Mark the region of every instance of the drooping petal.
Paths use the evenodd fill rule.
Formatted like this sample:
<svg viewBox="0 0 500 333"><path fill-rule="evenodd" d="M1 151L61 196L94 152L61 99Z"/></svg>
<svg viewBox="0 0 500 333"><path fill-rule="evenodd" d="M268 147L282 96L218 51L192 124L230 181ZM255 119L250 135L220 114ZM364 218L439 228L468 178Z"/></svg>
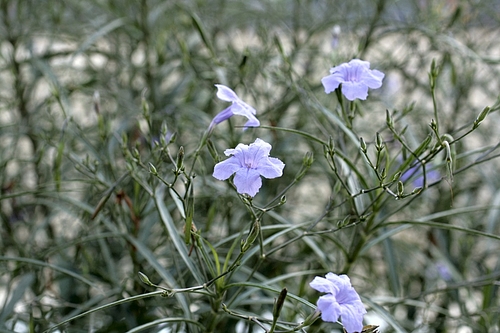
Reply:
<svg viewBox="0 0 500 333"><path fill-rule="evenodd" d="M249 119L244 125L244 129L246 129L250 127L256 127L260 126L260 122L256 117L252 116L253 117L249 117Z"/></svg>
<svg viewBox="0 0 500 333"><path fill-rule="evenodd" d="M228 119L234 115L238 115L245 116L248 120L244 126L244 131L249 127L255 127L260 126L259 120L255 116L257 111L251 106L240 99L233 90L224 85L220 84L216 84L217 90L217 97L222 100L229 102L232 102L232 105L221 112L213 119L209 127L209 130L212 130L215 125L220 123Z"/></svg>
<svg viewBox="0 0 500 333"><path fill-rule="evenodd" d="M218 90L217 95L218 98L225 101L232 102L239 101L240 99L239 98L233 90L226 86L221 84L215 84Z"/></svg>
<svg viewBox="0 0 500 333"><path fill-rule="evenodd" d="M247 117L251 117L255 115L256 114L256 110L252 107L244 102L240 100L232 104L232 112L237 115L241 115Z"/></svg>
<svg viewBox="0 0 500 333"><path fill-rule="evenodd" d="M345 82L342 86L342 93L348 100L353 101L357 99L365 100L367 98L368 94L368 86L364 84L361 82Z"/></svg>
<svg viewBox="0 0 500 333"><path fill-rule="evenodd" d="M223 161L216 164L214 168L213 177L219 180L224 180L228 179L231 175L237 172L242 168L242 167L241 163L239 159L233 156Z"/></svg>
<svg viewBox="0 0 500 333"><path fill-rule="evenodd" d="M256 111L254 108L247 104L241 101L238 101L232 105L232 110L233 114L245 116L248 120L246 124L244 125L244 129L245 129L249 127L255 127L260 126L260 124L259 120L255 117Z"/></svg>
<svg viewBox="0 0 500 333"><path fill-rule="evenodd" d="M242 168L237 171L234 177L233 182L237 189L238 193L243 194L247 194L253 197L257 194L259 190L262 185L262 181L259 174L255 169L246 168Z"/></svg>
<svg viewBox="0 0 500 333"><path fill-rule="evenodd" d="M340 315L342 323L348 333L361 332L363 327L362 319L364 314L366 314L366 311L363 306L361 302L358 303L350 304L342 304L340 311Z"/></svg>
<svg viewBox="0 0 500 333"><path fill-rule="evenodd" d="M332 322L336 322L339 318L341 314L341 306L336 300L334 296L330 294L326 294L328 295L321 296L318 300L317 304L318 308L321 312L321 317L323 321Z"/></svg>

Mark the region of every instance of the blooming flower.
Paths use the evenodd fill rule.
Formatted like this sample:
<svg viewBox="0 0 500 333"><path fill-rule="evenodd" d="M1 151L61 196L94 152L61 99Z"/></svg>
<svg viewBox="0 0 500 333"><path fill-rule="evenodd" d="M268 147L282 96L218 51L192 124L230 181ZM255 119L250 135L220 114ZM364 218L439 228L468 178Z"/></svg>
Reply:
<svg viewBox="0 0 500 333"><path fill-rule="evenodd" d="M363 328L363 317L366 312L359 296L352 286L348 275L337 275L330 272L324 278L316 276L310 284L311 287L321 292L328 293L319 298L317 304L318 308L321 312L322 321L335 322L341 317L343 325L348 333L361 332Z"/></svg>
<svg viewBox="0 0 500 333"><path fill-rule="evenodd" d="M221 84L215 84L218 90L217 97L223 101L232 102L232 103L229 107L225 109L215 116L210 125L209 129L212 129L215 125L220 123L228 119L234 115L241 115L247 117L248 119L244 126L245 129L249 127L255 127L260 125L259 120L255 117L256 113L255 109L240 99L233 90Z"/></svg>
<svg viewBox="0 0 500 333"><path fill-rule="evenodd" d="M239 144L233 149L226 149L224 154L231 157L216 164L214 169L213 176L219 180L226 180L233 174L235 174L233 181L239 194L247 194L252 197L256 195L262 185L262 181L260 176L271 179L282 176L282 171L285 164L277 158L268 157L272 146L268 143L258 138L250 145Z"/></svg>
<svg viewBox="0 0 500 333"><path fill-rule="evenodd" d="M342 83L342 93L348 100L352 101L356 99L356 98L364 100L368 97L368 88L375 89L382 87L382 79L384 78L385 74L377 70L370 70L370 62L354 59L348 63L345 63L330 69L330 75L323 77L321 81L327 94L337 89Z"/></svg>

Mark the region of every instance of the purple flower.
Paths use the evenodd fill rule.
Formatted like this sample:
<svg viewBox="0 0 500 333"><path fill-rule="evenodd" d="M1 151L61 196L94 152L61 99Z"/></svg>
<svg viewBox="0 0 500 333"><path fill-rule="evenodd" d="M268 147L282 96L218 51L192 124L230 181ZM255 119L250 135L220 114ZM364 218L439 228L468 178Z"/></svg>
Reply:
<svg viewBox="0 0 500 333"><path fill-rule="evenodd" d="M382 87L382 79L384 78L385 74L377 70L370 70L370 62L354 59L347 63L345 63L330 69L331 74L321 79L321 81L327 94L335 90L342 84L342 93L348 100L352 101L357 98L363 100L367 99L368 93L368 88L375 89Z"/></svg>
<svg viewBox="0 0 500 333"><path fill-rule="evenodd" d="M247 194L252 197L256 195L262 185L262 181L260 176L271 179L282 176L282 171L285 164L277 158L268 157L272 146L261 139L257 138L254 143L249 145L239 144L233 149L226 149L224 154L231 157L216 164L214 169L213 176L219 180L226 180L233 174L235 174L233 181L239 194Z"/></svg>
<svg viewBox="0 0 500 333"><path fill-rule="evenodd" d="M439 262L435 264L436 266L436 268L441 278L445 281L451 281L453 277L451 272L449 268L446 264L442 262Z"/></svg>
<svg viewBox="0 0 500 333"><path fill-rule="evenodd" d="M404 182L411 178L413 179L412 184L416 187L424 187L424 179L420 165L415 165L402 174L400 180ZM427 184L435 182L441 179L441 175L438 170L435 169L434 170L430 164L426 169L426 180Z"/></svg>
<svg viewBox="0 0 500 333"><path fill-rule="evenodd" d="M245 129L249 127L255 127L260 125L259 120L255 117L256 113L255 109L243 101L238 97L234 91L226 86L219 84L215 84L218 90L217 97L223 101L232 102L232 103L229 107L225 109L215 116L210 125L209 129L212 129L215 125L220 123L228 119L234 115L241 115L247 117L248 121L245 123L244 128Z"/></svg>
<svg viewBox="0 0 500 333"><path fill-rule="evenodd" d="M319 298L317 303L318 309L321 313L322 320L330 322L336 322L341 317L343 325L348 333L361 332L363 328L363 317L366 312L359 296L352 286L348 275L337 275L330 272L324 278L316 276L310 284L311 287L321 292L328 293Z"/></svg>

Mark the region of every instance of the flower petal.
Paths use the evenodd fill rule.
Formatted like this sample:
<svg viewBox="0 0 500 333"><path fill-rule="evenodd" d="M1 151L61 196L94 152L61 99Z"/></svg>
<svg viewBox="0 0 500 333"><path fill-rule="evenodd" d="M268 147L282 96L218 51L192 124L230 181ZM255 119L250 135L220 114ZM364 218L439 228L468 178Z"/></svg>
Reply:
<svg viewBox="0 0 500 333"><path fill-rule="evenodd" d="M328 295L321 296L318 300L317 304L318 308L321 312L321 317L323 321L332 322L336 322L339 318L341 314L341 305L336 301L334 296L330 294L326 294Z"/></svg>
<svg viewBox="0 0 500 333"><path fill-rule="evenodd" d="M231 175L237 172L242 168L242 166L239 159L233 156L223 161L216 164L214 168L213 177L219 180L224 180L228 179Z"/></svg>
<svg viewBox="0 0 500 333"><path fill-rule="evenodd" d="M377 70L367 70L363 75L361 79L362 82L372 89L377 89L381 87L382 85L382 80L385 76L385 74Z"/></svg>
<svg viewBox="0 0 500 333"><path fill-rule="evenodd" d="M238 171L237 171L233 180L234 183L237 189L238 193L243 194L247 194L253 197L257 194L259 190L262 185L262 181L258 172L254 169L242 168Z"/></svg>
<svg viewBox="0 0 500 333"><path fill-rule="evenodd" d="M256 117L252 116L253 117L248 117L249 120L244 124L244 129L247 129L249 127L256 127L260 126L260 122Z"/></svg>
<svg viewBox="0 0 500 333"><path fill-rule="evenodd" d="M256 140L248 146L247 160L246 163L252 163L252 165L257 166L257 163L253 163L254 161L258 161L269 156L270 151L273 147L268 143L259 138L256 138Z"/></svg>
<svg viewBox="0 0 500 333"><path fill-rule="evenodd" d="M335 90L342 84L342 92L347 99L352 101L356 99L366 99L368 95L368 88L375 89L382 87L382 81L385 76L385 74L377 70L370 70L370 63L359 59L352 59L349 63L345 63L330 69L331 75L322 78L321 82L325 88L325 92L329 93Z"/></svg>
<svg viewBox="0 0 500 333"><path fill-rule="evenodd" d="M225 101L232 102L239 101L240 99L239 98L233 90L224 85L220 84L215 84L218 90L217 95L218 98Z"/></svg>
<svg viewBox="0 0 500 333"><path fill-rule="evenodd" d="M260 124L259 120L255 117L256 111L254 108L247 104L241 101L238 101L232 104L232 110L233 114L238 115L244 116L248 119L247 123L245 123L244 127L245 131L248 127L256 127L260 126Z"/></svg>
<svg viewBox="0 0 500 333"><path fill-rule="evenodd" d="M337 321L340 316L342 322L348 333L361 332L362 328L363 317L366 312L359 296L351 284L349 277L346 275L337 275L330 272L324 278L316 276L310 284L311 287L319 291L328 293L319 298L317 303L318 309L321 313L321 316L324 321Z"/></svg>
<svg viewBox="0 0 500 333"><path fill-rule="evenodd" d="M339 289L333 282L328 279L321 277L316 276L310 284L311 287L320 292L333 294L334 296L339 290Z"/></svg>
<svg viewBox="0 0 500 333"><path fill-rule="evenodd" d="M282 176L285 165L282 161L277 158L271 157L269 157L264 160L261 160L257 169L259 171L260 175L268 179L272 179L274 178L281 177Z"/></svg>
<svg viewBox="0 0 500 333"><path fill-rule="evenodd" d="M365 100L367 98L368 94L368 86L365 84L361 82L346 82L342 84L342 92L343 94L348 100L353 101L357 99Z"/></svg>
<svg viewBox="0 0 500 333"><path fill-rule="evenodd" d="M328 94L338 88L339 85L344 82L344 78L342 73L333 73L330 75L326 76L321 79L321 81L325 89L325 92Z"/></svg>
<svg viewBox="0 0 500 333"><path fill-rule="evenodd" d="M228 119L232 116L233 116L232 107L233 106L229 106L229 107L218 113L213 119L209 127L211 128L220 123Z"/></svg>
<svg viewBox="0 0 500 333"><path fill-rule="evenodd" d="M247 194L251 196L255 196L262 185L261 175L267 178L275 178L282 175L282 171L285 165L278 158L268 157L272 146L268 143L258 138L250 145L239 144L233 149L225 149L224 154L231 157L225 161L219 163L215 166L213 176L218 179L223 180L229 178L234 172L235 174L233 181L237 189L238 193Z"/></svg>
<svg viewBox="0 0 500 333"><path fill-rule="evenodd" d="M353 59L347 64L351 67L360 67L364 69L369 70L370 66L370 64L368 61L364 61L359 59Z"/></svg>
<svg viewBox="0 0 500 333"><path fill-rule="evenodd" d="M363 328L363 315L367 313L360 300L359 304L341 304L340 313L341 320L343 325L348 333L361 332Z"/></svg>

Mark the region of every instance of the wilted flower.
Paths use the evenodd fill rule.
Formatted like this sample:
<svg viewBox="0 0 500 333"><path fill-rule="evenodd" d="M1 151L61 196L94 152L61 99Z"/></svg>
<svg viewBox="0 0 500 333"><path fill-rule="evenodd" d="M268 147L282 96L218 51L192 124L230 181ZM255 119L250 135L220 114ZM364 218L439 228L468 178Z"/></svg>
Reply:
<svg viewBox="0 0 500 333"><path fill-rule="evenodd" d="M384 78L385 74L377 70L371 70L369 62L357 59L353 59L349 63L345 63L330 69L331 74L321 79L321 81L327 94L335 90L342 84L342 93L348 100L352 101L356 99L360 99L365 100L368 95L368 88L375 89L382 87L382 79Z"/></svg>
<svg viewBox="0 0 500 333"><path fill-rule="evenodd" d="M210 125L209 129L212 129L215 125L220 123L228 119L234 115L241 115L247 117L248 119L244 126L245 129L249 127L255 127L260 125L259 120L255 117L256 113L255 109L240 99L233 90L221 84L215 84L218 90L217 97L223 101L232 102L230 106L219 113L215 116Z"/></svg>
<svg viewBox="0 0 500 333"><path fill-rule="evenodd" d="M324 278L316 276L310 284L311 287L321 292L328 293L319 298L317 303L318 309L321 313L322 320L330 322L336 322L341 317L343 325L348 333L361 332L363 328L363 317L366 312L359 296L352 286L348 275L337 275L330 272Z"/></svg>
<svg viewBox="0 0 500 333"><path fill-rule="evenodd" d="M225 155L231 157L215 165L213 176L219 180L226 180L233 174L235 174L233 181L239 194L247 194L252 197L256 195L262 185L262 181L260 176L271 179L282 176L282 171L285 164L277 158L268 156L272 147L269 143L257 138L254 143L247 145L239 143L234 149L225 149Z"/></svg>

